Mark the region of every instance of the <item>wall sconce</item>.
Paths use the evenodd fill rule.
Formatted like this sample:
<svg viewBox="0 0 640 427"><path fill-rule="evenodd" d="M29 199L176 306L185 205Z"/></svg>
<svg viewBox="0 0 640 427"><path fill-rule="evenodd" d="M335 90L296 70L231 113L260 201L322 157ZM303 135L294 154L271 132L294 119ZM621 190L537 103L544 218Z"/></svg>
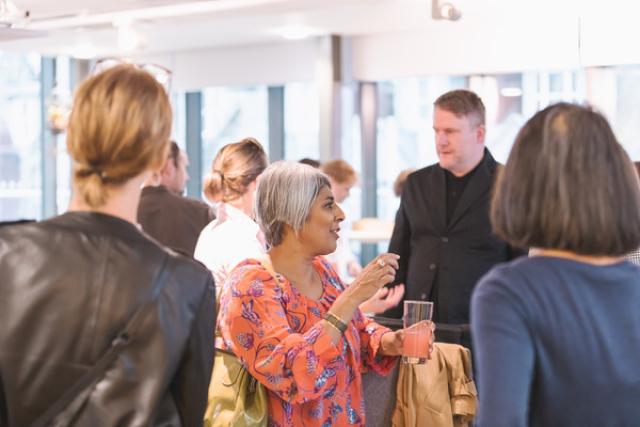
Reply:
<svg viewBox="0 0 640 427"><path fill-rule="evenodd" d="M56 84L52 90L50 95L46 100L45 104L46 112L46 124L53 134L59 134L64 132L67 126L71 108L71 103L68 95L61 90L57 84Z"/></svg>
<svg viewBox="0 0 640 427"><path fill-rule="evenodd" d="M432 19L437 20L445 20L456 21L461 18L461 11L456 6L449 2L444 2L442 3L438 0L432 0Z"/></svg>

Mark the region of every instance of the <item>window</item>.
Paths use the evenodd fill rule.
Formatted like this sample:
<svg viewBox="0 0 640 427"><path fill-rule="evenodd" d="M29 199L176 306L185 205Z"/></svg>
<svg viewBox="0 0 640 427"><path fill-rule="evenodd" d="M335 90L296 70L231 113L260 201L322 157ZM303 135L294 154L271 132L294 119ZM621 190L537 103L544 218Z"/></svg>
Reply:
<svg viewBox="0 0 640 427"><path fill-rule="evenodd" d="M0 220L39 219L42 213L41 190L41 177L40 134L41 130L40 75L40 57L36 55L20 55L5 53L0 53L0 126Z"/></svg>
<svg viewBox="0 0 640 427"><path fill-rule="evenodd" d="M172 92L170 95L170 100L172 108L173 118L171 139L177 143L182 150L186 150L186 96L185 92Z"/></svg>
<svg viewBox="0 0 640 427"><path fill-rule="evenodd" d="M342 129L341 142L342 159L349 163L359 175L358 181L352 188L349 196L345 201L342 207L346 216L345 223L341 226L346 229L350 229L353 221L361 218L362 214L362 151L360 122L360 117L356 111L357 84L352 85L343 85L341 92L342 113L341 124Z"/></svg>
<svg viewBox="0 0 640 427"><path fill-rule="evenodd" d="M623 146L632 160L636 161L640 160L640 144L638 122L640 107L637 102L640 91L640 66L622 66L611 68L597 68L589 69L587 73L590 91L589 102L607 117L619 141Z"/></svg>
<svg viewBox="0 0 640 427"><path fill-rule="evenodd" d="M378 203L377 207L378 217L385 220L393 220L400 201L393 193L393 183L400 172L409 168L421 168L437 161L433 137L432 123L433 103L438 96L452 89L466 87L467 79L463 77L436 77L426 78L411 78L380 82L378 88L377 156L378 160L377 171L378 184L377 197Z"/></svg>
<svg viewBox="0 0 640 427"><path fill-rule="evenodd" d="M285 85L284 92L284 105L285 159L295 161L305 158L319 159L320 155L319 142L319 103L317 91L315 84L303 83L293 83Z"/></svg>
<svg viewBox="0 0 640 427"><path fill-rule="evenodd" d="M459 88L469 88L481 97L486 108L486 145L498 162L505 162L517 133L526 120L540 109L558 101L581 102L586 98L586 79L584 71L574 70L553 71L474 76L410 78L379 82L378 151L378 191L378 217L385 220L393 220L400 201L394 196L392 188L394 180L400 172L408 168L421 168L437 162L432 126L433 103L442 93ZM637 91L640 95L640 84ZM640 145L637 152L640 156Z"/></svg>
<svg viewBox="0 0 640 427"><path fill-rule="evenodd" d="M268 154L268 92L266 86L253 86L251 87L224 87L208 88L203 91L203 127L202 134L203 144L202 169L204 177L209 173L212 162L220 148L227 144L236 142L245 137L254 137L262 144Z"/></svg>

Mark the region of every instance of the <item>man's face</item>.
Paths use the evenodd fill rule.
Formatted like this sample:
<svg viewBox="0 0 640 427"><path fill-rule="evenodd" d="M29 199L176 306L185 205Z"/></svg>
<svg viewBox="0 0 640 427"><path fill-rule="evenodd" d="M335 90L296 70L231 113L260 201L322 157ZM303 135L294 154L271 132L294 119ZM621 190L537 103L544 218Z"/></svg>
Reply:
<svg viewBox="0 0 640 427"><path fill-rule="evenodd" d="M178 194L183 194L189 177L187 170L189 163L187 155L181 150L176 166L170 158L167 167L163 174L162 184L171 191Z"/></svg>
<svg viewBox="0 0 640 427"><path fill-rule="evenodd" d="M180 154L176 175L175 186L175 191L181 194L185 191L186 185L190 177L189 176L187 169L189 162L187 155L182 150Z"/></svg>
<svg viewBox="0 0 640 427"><path fill-rule="evenodd" d="M457 176L462 176L471 171L481 161L484 151L484 145L485 127L472 115L459 117L449 111L436 107L434 111L433 125L436 147L440 166Z"/></svg>

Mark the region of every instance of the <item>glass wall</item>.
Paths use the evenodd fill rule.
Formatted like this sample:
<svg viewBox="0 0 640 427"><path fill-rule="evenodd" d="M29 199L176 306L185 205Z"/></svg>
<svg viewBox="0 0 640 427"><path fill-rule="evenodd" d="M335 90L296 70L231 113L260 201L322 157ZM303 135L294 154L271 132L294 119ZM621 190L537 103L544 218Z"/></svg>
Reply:
<svg viewBox="0 0 640 427"><path fill-rule="evenodd" d="M203 90L202 129L203 148L202 165L203 176L209 172L212 161L220 148L229 143L236 142L245 137L253 137L261 142L266 152L269 152L268 129L268 91L266 86L253 86L249 87L216 87Z"/></svg>
<svg viewBox="0 0 640 427"><path fill-rule="evenodd" d="M377 172L378 184L377 197L378 203L377 207L378 217L385 220L393 220L400 201L393 193L393 183L400 172L409 168L420 168L436 162L437 158L433 141L432 119L433 103L438 96L449 90L467 87L467 77L439 77L411 78L380 82L378 88L377 154L378 159Z"/></svg>
<svg viewBox="0 0 640 427"><path fill-rule="evenodd" d="M67 210L71 196L72 178L73 166L66 145L66 131L58 134L54 134L56 155L55 157L56 167L56 205L57 213L61 213ZM56 81L49 100L55 98L57 103L65 109L70 111L73 87L71 80L71 69L73 60L68 57L58 57L56 60Z"/></svg>
<svg viewBox="0 0 640 427"><path fill-rule="evenodd" d="M173 120L171 137L184 151L186 148L186 96L185 92L172 92L170 96L170 100L172 107Z"/></svg>
<svg viewBox="0 0 640 427"><path fill-rule="evenodd" d="M526 120L538 110L558 101L584 102L588 97L586 72L573 70L552 71L473 76L440 76L401 79L379 83L378 154L378 218L392 221L400 201L392 192L393 183L399 173L407 168L421 168L437 162L432 125L433 103L438 96L452 89L465 88L475 91L482 98L486 108L486 120L487 126L486 145L498 162L505 162L517 133ZM640 84L637 89L640 95Z"/></svg>
<svg viewBox="0 0 640 427"><path fill-rule="evenodd" d="M362 147L360 122L357 99L358 93L357 83L352 85L344 85L341 90L342 115L341 120L342 133L341 140L342 159L348 162L354 169L361 178L362 174ZM349 230L353 221L361 218L362 214L362 192L361 179L360 177L351 190L349 196L344 202L342 207L345 212L346 219L342 227Z"/></svg>
<svg viewBox="0 0 640 427"><path fill-rule="evenodd" d="M40 75L40 55L19 55L0 52L0 115L0 221L23 219L37 219L41 217L41 159L40 134L41 130Z"/></svg>
<svg viewBox="0 0 640 427"><path fill-rule="evenodd" d="M285 159L295 161L305 158L319 159L320 154L319 141L319 100L316 85L312 83L291 83L284 86L284 107Z"/></svg>
<svg viewBox="0 0 640 427"><path fill-rule="evenodd" d="M637 101L640 94L640 66L622 66L618 67L591 69L588 72L588 88L589 96L598 110L605 114L610 121L617 138L626 150L633 161L640 161L640 128L638 119L640 115L640 106Z"/></svg>
<svg viewBox="0 0 640 427"><path fill-rule="evenodd" d="M591 103L608 117L619 139L634 160L640 160L637 119L640 109L634 101L640 93L640 65L576 70L559 70L475 76L438 76L407 78L378 82L377 157L377 212L380 219L393 220L400 200L393 194L393 183L399 173L408 168L421 168L437 161L433 139L432 123L433 101L444 92L456 88L468 88L480 94L487 108L487 145L498 161L505 162L517 132L527 118L540 109L559 101ZM0 53L0 180L0 221L27 218L39 219L42 214L41 98L41 60L40 56ZM203 142L202 171L206 174L217 151L224 145L247 136L256 137L269 151L268 92L266 85L241 87L212 87L203 90ZM314 83L291 83L284 86L285 159L296 160L305 157L320 158L318 89ZM349 162L358 173L362 173L362 155L358 82L342 87L342 158ZM69 199L71 165L65 149L65 134L56 137L57 203L59 212L65 210ZM171 98L174 111L173 138L185 148L185 93L172 93ZM361 187L358 183L343 206L350 220L361 218ZM58 58L57 65L58 86L68 91L69 63L67 58Z"/></svg>

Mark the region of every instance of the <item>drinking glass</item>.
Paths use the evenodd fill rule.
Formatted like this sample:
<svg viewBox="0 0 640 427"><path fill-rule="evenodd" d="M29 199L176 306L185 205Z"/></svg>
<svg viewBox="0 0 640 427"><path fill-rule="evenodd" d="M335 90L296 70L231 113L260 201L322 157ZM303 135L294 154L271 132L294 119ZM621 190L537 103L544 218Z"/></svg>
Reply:
<svg viewBox="0 0 640 427"><path fill-rule="evenodd" d="M408 301L404 301L404 310L403 321L404 335L402 357L403 363L416 364L422 364L426 363L429 353L429 349L432 332L431 322L433 310L433 302L421 301Z"/></svg>

